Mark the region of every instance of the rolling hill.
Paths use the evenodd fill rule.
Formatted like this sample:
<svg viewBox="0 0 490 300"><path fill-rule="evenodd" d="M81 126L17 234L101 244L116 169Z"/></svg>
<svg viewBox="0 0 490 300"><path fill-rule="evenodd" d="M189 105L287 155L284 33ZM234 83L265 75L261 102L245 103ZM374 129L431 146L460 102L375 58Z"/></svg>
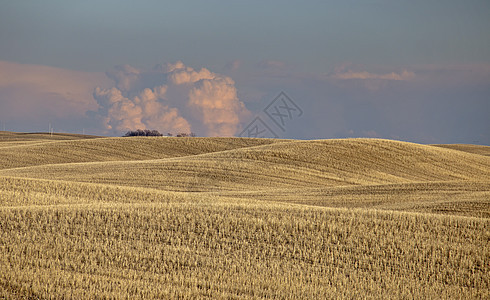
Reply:
<svg viewBox="0 0 490 300"><path fill-rule="evenodd" d="M488 156L490 156L490 146L479 145L461 144L435 144L433 146L451 149L467 152L477 154Z"/></svg>
<svg viewBox="0 0 490 300"><path fill-rule="evenodd" d="M233 138L107 138L77 135L16 134L0 133L0 295L9 298L41 297L72 298L112 297L161 298L354 298L403 297L485 298L489 292L488 242L490 223L490 157L484 155L485 147L426 145L379 139L291 140Z"/></svg>

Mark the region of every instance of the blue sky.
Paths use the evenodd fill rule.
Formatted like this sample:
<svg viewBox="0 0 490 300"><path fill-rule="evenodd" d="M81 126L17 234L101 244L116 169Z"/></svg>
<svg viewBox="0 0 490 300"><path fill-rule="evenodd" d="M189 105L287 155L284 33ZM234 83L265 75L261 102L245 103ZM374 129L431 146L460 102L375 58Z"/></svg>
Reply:
<svg viewBox="0 0 490 300"><path fill-rule="evenodd" d="M341 1L28 1L0 0L0 119L7 129L22 131L45 131L48 122L55 124L55 129L72 132L84 130L95 134L118 135L127 126L157 127L161 130L191 130L203 135L238 135L255 116L266 117L262 109L283 90L305 111L301 118L291 119L285 131L274 127L280 137L295 138L380 137L430 143L490 143L489 105L490 93L490 1L405 1L401 0ZM187 82L173 80L182 72L199 74ZM141 97L146 88L153 92L150 98ZM170 71L169 66L180 62L182 68ZM110 89L118 89L123 100L114 100L116 91ZM165 86L166 92L158 94L155 88ZM179 116L169 121L166 117L170 112ZM187 125L171 123L184 118ZM148 111L150 101L157 113ZM123 83L133 80L133 85L123 87ZM203 67L214 75L201 72Z"/></svg>

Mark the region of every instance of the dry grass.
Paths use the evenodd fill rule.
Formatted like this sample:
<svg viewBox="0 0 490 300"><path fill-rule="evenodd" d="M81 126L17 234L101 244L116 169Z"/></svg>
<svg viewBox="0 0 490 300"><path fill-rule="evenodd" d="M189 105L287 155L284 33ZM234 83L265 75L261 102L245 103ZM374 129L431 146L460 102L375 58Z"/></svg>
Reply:
<svg viewBox="0 0 490 300"><path fill-rule="evenodd" d="M287 141L223 151L200 151L204 154L139 161L123 161L45 165L26 168L17 168L0 171L0 175L122 185L145 187L173 191L205 192L267 190L274 188L314 188L359 185L400 184L424 182L466 180L467 181L490 181L490 158L446 149L401 142L371 139L355 139L350 140L298 141ZM128 143L127 149L118 144L117 150L127 153L138 153L131 141L119 140L121 144ZM162 148L163 153L168 153L166 149ZM191 147L198 152L197 147ZM50 153L46 155L57 156Z"/></svg>
<svg viewBox="0 0 490 300"><path fill-rule="evenodd" d="M50 133L20 133L16 132L0 131L0 147L5 147L19 145L30 144L43 143L53 141L71 140L86 139L100 138L100 136L82 135L78 134L58 133L48 134Z"/></svg>
<svg viewBox="0 0 490 300"><path fill-rule="evenodd" d="M38 141L23 141L25 145L0 144L0 298L231 298L240 299L271 298L312 299L343 298L489 298L490 218L490 157L438 147L374 139L304 141L225 138L109 138L66 140L43 140L41 136Z"/></svg>
<svg viewBox="0 0 490 300"><path fill-rule="evenodd" d="M145 298L168 297L297 298L418 297L456 296L466 298L488 296L488 255L489 221L484 219L340 209L326 209L258 203L223 203L217 202L188 202L184 203L77 205L49 207L20 207L1 210L2 230L0 249L1 285L5 295L50 296L82 298L105 297L125 298L129 295Z"/></svg>
<svg viewBox="0 0 490 300"><path fill-rule="evenodd" d="M5 143L0 140L1 155L0 158L0 169L16 168L21 167L53 164L110 161L133 161L194 155L272 143L273 140L224 138L178 138L156 137L132 137L130 138L100 138L96 139L60 140L55 141L49 140L41 141L37 140L28 142L21 140L22 145L13 145L9 142L6 147L1 145Z"/></svg>
<svg viewBox="0 0 490 300"><path fill-rule="evenodd" d="M88 135L65 133L54 133L52 134L44 132L30 133L14 132L4 131L0 131L0 142L19 141L41 141L39 142L50 141L73 140L86 139L101 138L101 136Z"/></svg>
<svg viewBox="0 0 490 300"><path fill-rule="evenodd" d="M360 208L435 213L490 218L490 183L474 181L449 181L447 182L424 182L397 184L363 185L313 188L287 188L253 191L240 191L220 192L219 194L222 198L226 197L240 199L247 199L252 198L256 200L295 203L315 206Z"/></svg>
<svg viewBox="0 0 490 300"><path fill-rule="evenodd" d="M490 146L479 145L463 144L444 144L442 145L438 144L436 145L432 145L434 146L451 149L477 154L488 156L490 156Z"/></svg>

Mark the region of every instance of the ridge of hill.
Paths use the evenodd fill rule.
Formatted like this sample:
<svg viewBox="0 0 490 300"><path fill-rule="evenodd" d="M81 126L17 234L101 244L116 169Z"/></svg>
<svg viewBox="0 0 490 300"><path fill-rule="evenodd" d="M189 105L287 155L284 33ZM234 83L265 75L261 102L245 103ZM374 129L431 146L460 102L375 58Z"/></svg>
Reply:
<svg viewBox="0 0 490 300"><path fill-rule="evenodd" d="M0 139L0 169L4 169L51 164L114 161L125 161L144 160L192 155L221 151L244 147L248 147L278 142L282 140L262 139L215 138L183 137L134 137L122 138L102 138L48 141L18 145L3 145Z"/></svg>
<svg viewBox="0 0 490 300"><path fill-rule="evenodd" d="M179 157L175 155L169 158L138 161L124 161L54 164L0 170L0 175L9 176L54 179L79 182L88 182L153 188L172 191L191 191L198 192L256 190L296 187L311 188L329 187L351 185L367 185L460 180L471 181L481 181L490 180L490 158L483 156L442 148L388 140L370 139L323 140L307 141L285 141L256 146L257 140L247 140L248 146L232 144L236 149L218 151L218 146L209 151L193 148L198 154ZM122 143L141 143L137 139L129 141L118 140ZM187 142L191 141L199 145L204 145L203 141L191 139ZM170 142L175 144L187 141L177 139ZM134 147L130 147L128 151L135 151Z"/></svg>

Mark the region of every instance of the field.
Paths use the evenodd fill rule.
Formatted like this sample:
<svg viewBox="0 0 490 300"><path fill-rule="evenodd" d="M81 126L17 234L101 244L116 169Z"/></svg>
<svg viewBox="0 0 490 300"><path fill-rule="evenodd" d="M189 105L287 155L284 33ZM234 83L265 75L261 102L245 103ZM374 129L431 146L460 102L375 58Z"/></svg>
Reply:
<svg viewBox="0 0 490 300"><path fill-rule="evenodd" d="M0 131L0 298L14 299L37 298L81 299L98 298L208 298L245 299L268 298L295 299L368 298L420 298L489 299L490 293L490 147L471 145L425 145L381 139L289 140L231 138L185 138L151 137L112 138L62 134L25 134Z"/></svg>

